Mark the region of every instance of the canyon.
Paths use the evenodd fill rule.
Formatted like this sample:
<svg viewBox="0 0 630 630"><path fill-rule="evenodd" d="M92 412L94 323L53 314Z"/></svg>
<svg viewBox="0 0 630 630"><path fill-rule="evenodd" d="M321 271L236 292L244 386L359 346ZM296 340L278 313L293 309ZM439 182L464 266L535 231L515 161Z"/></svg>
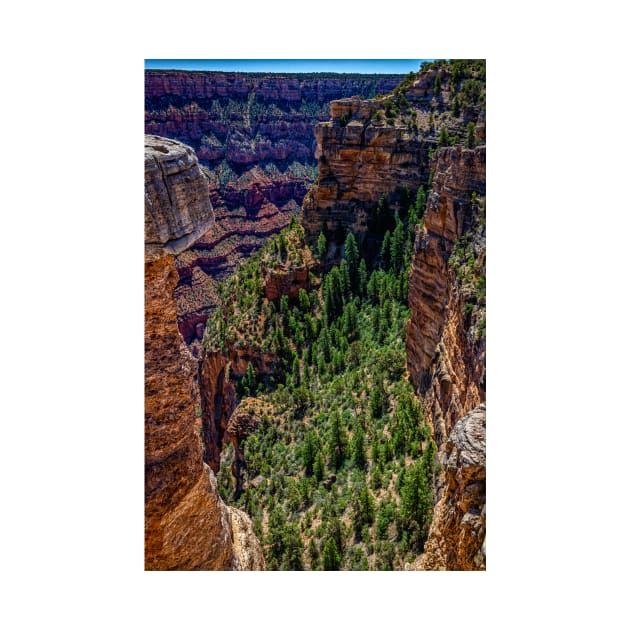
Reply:
<svg viewBox="0 0 630 630"><path fill-rule="evenodd" d="M335 85L324 82L315 92L297 77L285 82L262 77L204 76L212 73L147 73L148 122L158 131L183 134L199 154L179 143L148 136L152 159L145 173L146 273L145 300L160 307L147 316L148 358L147 414L148 531L159 532L146 555L159 558L154 567L183 568L176 555L193 568L262 568L267 554L267 568L304 569L298 530L280 523L279 505L298 505L301 491L311 500L295 514L304 537L326 512L337 530L324 529L321 540L310 532L308 568L338 568L332 548L346 548L345 568L402 568L418 570L485 570L485 64L436 62L399 82L390 94L371 98L345 94L330 103L330 119L311 124L311 154L318 158L317 178L306 194L308 177L300 184L287 165L289 158L309 164L300 126L280 137L275 153L267 151L273 136L245 142L242 134L222 135L217 109L240 98L247 108L228 107L238 127L270 104L284 113L308 98L325 99ZM366 350L374 337L365 330L343 339L333 325L332 338L345 342L345 355L328 376L326 363L314 361L308 341L310 319L299 313L306 303L322 322L312 330L322 352L330 322L331 278L348 260L348 234L355 234L359 251L373 268L370 282L385 287L389 256L382 243L404 223L408 275L382 291L408 305L408 316L382 297L371 307L368 288L352 280L362 319L376 314L376 340L380 317L395 319L383 354L367 362L355 353ZM352 496L364 496L366 485L351 486L351 471L330 461L328 479L313 487L298 467L307 430L319 440L317 425L334 416L340 404L354 443L361 422L377 422L382 412L392 423L383 436L366 427L372 448L363 473L378 503L378 534L370 554L359 527L352 544L340 533L348 519L362 518L364 527L372 522L360 506ZM399 417L418 417L414 442L403 447L404 470L378 452L394 440ZM431 503L432 518L406 522L412 480L422 470L420 498ZM403 531L421 552L410 563L392 555ZM212 529L216 545L204 557L192 512ZM185 519L190 519L190 552L172 544ZM401 493L396 535L391 517L390 493ZM383 411L375 411L374 394L379 377L385 398ZM284 451L281 476L264 458ZM354 504L353 510L331 508L332 497ZM270 159L286 171L279 177L260 161ZM236 272L237 263L223 249L251 259ZM214 139L203 140L203 124L214 123ZM220 177L226 166L240 174L234 182ZM354 389L340 394L343 369ZM300 198L303 209L298 222L291 218ZM315 245L324 234L325 249L315 257ZM344 328L352 309L345 297ZM247 240L255 222L258 242ZM387 474L388 481L382 488L376 476ZM284 543L273 542L276 525ZM159 354L157 342L172 350ZM233 226L245 216L242 232ZM372 384L356 382L360 373Z"/></svg>
<svg viewBox="0 0 630 630"><path fill-rule="evenodd" d="M215 218L214 228L200 237L194 245L177 255L175 263L179 276L175 294L180 332L195 356L199 356L199 345L208 315L217 303L217 284L231 274L242 259L257 251L269 236L287 226L291 215L297 213L316 173L314 125L329 118L331 100L357 95L367 97L391 91L401 80L401 75L285 75L206 72L156 71L146 70L145 75L145 133L178 140L193 148L208 179L208 188Z"/></svg>

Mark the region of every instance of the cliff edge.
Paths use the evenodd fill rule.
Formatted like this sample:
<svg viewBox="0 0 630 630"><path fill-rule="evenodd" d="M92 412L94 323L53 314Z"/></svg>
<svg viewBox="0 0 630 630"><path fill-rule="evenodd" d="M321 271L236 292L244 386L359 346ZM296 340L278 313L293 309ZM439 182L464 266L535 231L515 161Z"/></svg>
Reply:
<svg viewBox="0 0 630 630"><path fill-rule="evenodd" d="M262 552L247 515L224 505L219 496L214 475L202 458L202 447L196 424L196 411L200 404L195 381L197 365L178 332L176 306L173 294L178 278L173 257L212 225L212 207L208 198L207 183L192 149L178 142L155 136L146 136L145 141L145 569L150 570L232 570L265 568Z"/></svg>

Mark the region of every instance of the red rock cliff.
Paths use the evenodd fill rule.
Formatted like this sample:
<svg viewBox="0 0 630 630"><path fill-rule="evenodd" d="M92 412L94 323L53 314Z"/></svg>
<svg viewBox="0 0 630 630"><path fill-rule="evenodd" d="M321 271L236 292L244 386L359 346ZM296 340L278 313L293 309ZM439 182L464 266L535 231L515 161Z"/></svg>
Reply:
<svg viewBox="0 0 630 630"><path fill-rule="evenodd" d="M439 447L438 456L442 464L435 486L436 505L429 535L419 567L425 570L485 570L485 403L485 373L485 214L485 147L470 149L454 147L440 150L437 155L433 184L427 203L424 226L417 234L409 282L409 302L411 313L406 336L407 362L410 376L424 399L425 414L432 427L434 437Z"/></svg>
<svg viewBox="0 0 630 630"><path fill-rule="evenodd" d="M424 139L401 123L386 124L372 119L381 104L377 101L365 101L355 98L330 103L332 120L317 125L315 129L319 157L317 182L304 199L302 223L309 241L314 241L320 231L344 235L349 228L356 233L367 232L370 218L370 210L375 206L381 195L392 193L403 186L414 189L427 180L429 173L428 150L434 143L427 144Z"/></svg>
<svg viewBox="0 0 630 630"><path fill-rule="evenodd" d="M224 505L218 494L214 476L202 459L202 448L195 422L199 397L195 387L197 366L178 333L176 309L173 293L177 280L173 254L181 250L201 231L208 229L212 220L211 206L206 193L207 184L193 151L180 143L148 135L145 141L145 569L150 570L227 570L264 568L262 553L246 515Z"/></svg>
<svg viewBox="0 0 630 630"><path fill-rule="evenodd" d="M459 276L449 260L457 241L468 234L471 254L479 277L485 277L485 221L479 214L478 204L485 198L485 147L470 149L453 147L438 150L432 188L427 201L424 228L417 234L409 281L409 302L411 313L406 336L407 362L411 378L424 397L427 416L433 424L436 441L440 446L457 420L485 399L485 335L479 328L481 318L485 318L485 309L475 308L465 317L465 303L470 294L466 279ZM473 193L479 201L473 204Z"/></svg>

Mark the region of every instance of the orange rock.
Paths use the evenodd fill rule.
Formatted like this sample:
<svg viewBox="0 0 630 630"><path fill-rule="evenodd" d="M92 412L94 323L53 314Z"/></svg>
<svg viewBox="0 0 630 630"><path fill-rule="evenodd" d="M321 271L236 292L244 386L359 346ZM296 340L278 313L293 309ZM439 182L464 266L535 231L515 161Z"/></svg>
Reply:
<svg viewBox="0 0 630 630"><path fill-rule="evenodd" d="M181 143L150 137L145 145L145 221L146 229L145 262L145 569L152 570L231 570L264 565L260 548L250 528L240 532L235 528L246 521L246 515L234 520L219 496L214 475L202 459L202 446L196 426L196 409L200 399L195 387L197 364L187 349L178 331L176 307L173 293L178 277L171 251L180 251L186 240L211 219L211 207L206 195L196 194L207 186L192 150ZM237 536L240 547L249 539L250 555L257 556L255 561L238 552L233 541Z"/></svg>

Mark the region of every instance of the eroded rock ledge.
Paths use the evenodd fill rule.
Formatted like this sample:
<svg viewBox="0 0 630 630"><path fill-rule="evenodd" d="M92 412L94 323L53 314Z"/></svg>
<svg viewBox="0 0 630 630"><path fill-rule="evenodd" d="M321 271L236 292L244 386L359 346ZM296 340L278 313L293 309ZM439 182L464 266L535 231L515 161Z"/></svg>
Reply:
<svg viewBox="0 0 630 630"><path fill-rule="evenodd" d="M173 254L200 230L205 230L212 219L212 209L207 194L207 184L192 150L181 143L150 136L145 145L145 410L145 569L150 570L231 570L264 568L263 555L247 515L224 505L219 496L214 475L202 458L202 447L196 423L199 395L195 385L197 365L178 332L176 307L173 294L178 278Z"/></svg>
<svg viewBox="0 0 630 630"><path fill-rule="evenodd" d="M436 505L429 535L420 564L421 570L485 570L486 470L486 413L485 404L481 404L456 423L441 454L443 484L440 497Z"/></svg>

